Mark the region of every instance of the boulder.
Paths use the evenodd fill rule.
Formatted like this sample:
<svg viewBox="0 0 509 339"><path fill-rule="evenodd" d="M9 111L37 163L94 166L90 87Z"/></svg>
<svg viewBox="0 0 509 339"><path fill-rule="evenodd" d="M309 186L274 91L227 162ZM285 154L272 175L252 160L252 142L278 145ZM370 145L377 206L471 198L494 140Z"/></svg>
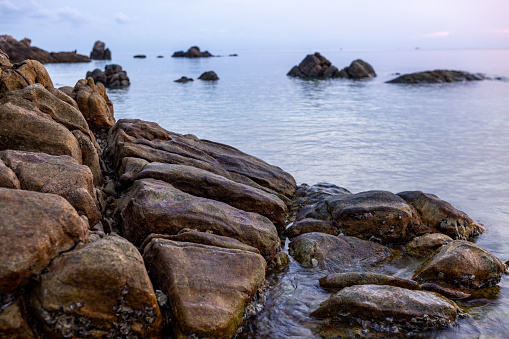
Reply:
<svg viewBox="0 0 509 339"><path fill-rule="evenodd" d="M101 185L103 179L101 167L101 163L100 154L102 154L102 151L100 147L97 143L93 134L87 135L79 130L73 130L72 133L78 142L82 155L82 163L90 168L93 176L94 184L97 186ZM93 140L92 142L91 137Z"/></svg>
<svg viewBox="0 0 509 339"><path fill-rule="evenodd" d="M46 69L40 62L33 60L27 60L16 64L14 64L11 68L7 68L0 73L0 97L9 92L22 89L30 85L37 83L41 84L44 88L53 88L53 83Z"/></svg>
<svg viewBox="0 0 509 339"><path fill-rule="evenodd" d="M394 327L406 331L431 329L449 326L455 321L460 309L455 303L432 292L415 291L393 286L367 285L360 285L345 288L328 299L316 310L312 312L310 316L321 318L332 318L347 319L373 328L381 332L388 332Z"/></svg>
<svg viewBox="0 0 509 339"><path fill-rule="evenodd" d="M397 244L404 243L429 230L420 226L421 222L414 209L398 196L386 191L368 191L355 194L343 194L333 195L315 204L300 210L297 216L297 221L309 218L326 221L329 225L328 234L343 234L357 237L361 239L371 240L385 244Z"/></svg>
<svg viewBox="0 0 509 339"><path fill-rule="evenodd" d="M283 231L287 209L285 204L276 196L250 186L233 181L224 177L205 170L189 166L153 162L145 166L138 174L134 176L133 180L149 178L165 181L181 191L197 196L220 201L239 209L249 212L254 212L263 215L273 222L278 231Z"/></svg>
<svg viewBox="0 0 509 339"><path fill-rule="evenodd" d="M12 338L21 339L31 339L37 337L32 330L28 321L25 310L25 307L21 299L8 295L0 295L0 339L8 339Z"/></svg>
<svg viewBox="0 0 509 339"><path fill-rule="evenodd" d="M365 78L372 78L377 76L372 66L366 62L360 59L356 59L349 66L344 68L340 73L345 74L347 78L357 80Z"/></svg>
<svg viewBox="0 0 509 339"><path fill-rule="evenodd" d="M75 52L68 52L50 53L37 47L31 46L31 41L25 38L21 41L18 41L9 35L0 35L0 49L4 51L9 56L10 60L14 63L29 59L36 60L42 63L66 63L91 62L90 58L83 55L80 55Z"/></svg>
<svg viewBox="0 0 509 339"><path fill-rule="evenodd" d="M414 273L413 279L419 282L430 282L445 286L457 287L464 290L473 290L497 285L500 281L505 269L505 264L489 252L470 242L462 240L456 240L444 245L431 257L424 261L420 267Z"/></svg>
<svg viewBox="0 0 509 339"><path fill-rule="evenodd" d="M262 160L244 153L230 146L206 140L202 140L190 135L182 135L164 130L155 123L150 123L139 120L122 119L109 131L108 140L108 152L107 156L111 159L115 169L119 168L124 157L135 157L144 159L150 162L157 162L186 165L202 169L223 176L228 179L257 188L276 195L284 201L293 195L296 187L295 179L289 174L278 167L270 165Z"/></svg>
<svg viewBox="0 0 509 339"><path fill-rule="evenodd" d="M288 72L287 76L295 77L316 79L337 78L345 78L357 80L359 79L376 77L376 74L371 65L360 59L354 60L351 65L339 71L337 67L333 66L330 61L324 57L319 53L317 52L314 54L307 55L298 66L295 66Z"/></svg>
<svg viewBox="0 0 509 339"><path fill-rule="evenodd" d="M20 189L20 183L16 175L10 168L6 166L0 157L0 187L6 188L19 189Z"/></svg>
<svg viewBox="0 0 509 339"><path fill-rule="evenodd" d="M351 192L346 189L333 184L323 182L310 186L306 184L302 184L298 186L295 192L292 204L292 210L298 211L305 206L314 204L319 202L331 196L336 195L340 195L351 194Z"/></svg>
<svg viewBox="0 0 509 339"><path fill-rule="evenodd" d="M96 41L90 54L90 59L95 60L111 60L111 52L107 47L105 50L105 43L101 41Z"/></svg>
<svg viewBox="0 0 509 339"><path fill-rule="evenodd" d="M20 151L9 150L0 152L0 158L16 175L19 180L22 189L44 193L51 193L59 195L66 199L78 212L81 215L85 215L88 219L92 226L101 219L101 212L95 197L93 178L91 171L88 167L77 163L74 159L68 156L55 156L42 153L36 153Z"/></svg>
<svg viewBox="0 0 509 339"><path fill-rule="evenodd" d="M198 79L206 81L214 81L219 80L218 76L217 75L214 71L209 71L205 72L198 77Z"/></svg>
<svg viewBox="0 0 509 339"><path fill-rule="evenodd" d="M72 206L63 198L53 194L43 193L14 189L0 188L0 294L12 293L27 283L32 276L40 274L51 262L58 255L73 248L79 242L88 242L88 224L80 217Z"/></svg>
<svg viewBox="0 0 509 339"><path fill-rule="evenodd" d="M174 80L174 82L181 83L186 83L194 80L192 78L188 78L184 76L182 76L182 77L176 80Z"/></svg>
<svg viewBox="0 0 509 339"><path fill-rule="evenodd" d="M101 83L106 87L113 88L122 88L130 86L130 80L127 75L126 71L123 71L121 66L116 64L105 65L105 70L104 72L99 69L95 69L95 70L91 72L87 72L86 77L91 77L96 84Z"/></svg>
<svg viewBox="0 0 509 339"><path fill-rule="evenodd" d="M130 157L126 157L122 159L122 163L118 171L119 180L121 184L125 184L127 186L133 183L133 178L150 162L140 158Z"/></svg>
<svg viewBox="0 0 509 339"><path fill-rule="evenodd" d="M430 234L426 234L415 238L404 246L410 254L418 256L428 256L438 248L454 240L447 235L440 233L434 233Z"/></svg>
<svg viewBox="0 0 509 339"><path fill-rule="evenodd" d="M307 218L300 220L296 221L289 226L285 231L285 235L290 238L296 237L303 234L308 233L317 232L334 235L338 235L338 231L333 228L329 222L322 220L315 219L311 218Z"/></svg>
<svg viewBox="0 0 509 339"><path fill-rule="evenodd" d="M467 240L483 233L485 229L473 220L465 213L455 208L449 203L439 198L434 194L424 193L420 191L405 191L397 194L409 204L413 206L417 212L422 222L435 231L445 234L454 239L458 239Z"/></svg>
<svg viewBox="0 0 509 339"><path fill-rule="evenodd" d="M136 245L142 244L146 237L152 233L175 235L184 228L188 228L233 238L258 249L263 256L269 258L280 250L280 243L275 226L266 218L256 213L242 211L224 203L187 194L162 181L151 179L136 180L133 185L117 203L115 214L118 218L125 237Z"/></svg>
<svg viewBox="0 0 509 339"><path fill-rule="evenodd" d="M304 266L315 266L332 273L337 273L358 270L363 270L377 264L390 259L393 255L393 251L387 247L373 242L359 239L354 237L342 236L336 236L320 233L307 233L293 239L289 245L289 252L294 258L297 261Z"/></svg>
<svg viewBox="0 0 509 339"><path fill-rule="evenodd" d="M366 272L363 273L359 272L350 272L348 273L338 273L329 275L320 279L319 280L320 286L324 288L339 289L357 285L378 285L395 286L407 289L413 289L411 290L419 289L419 285L416 281L395 276Z"/></svg>
<svg viewBox="0 0 509 339"><path fill-rule="evenodd" d="M4 70L5 69L12 68L12 65L10 61L9 56L0 49L0 72Z"/></svg>
<svg viewBox="0 0 509 339"><path fill-rule="evenodd" d="M446 70L435 70L433 71L427 71L408 74L402 75L394 79L386 82L388 83L405 84L449 83L453 82L476 81L485 79L485 75L478 73L474 74L462 71Z"/></svg>
<svg viewBox="0 0 509 339"><path fill-rule="evenodd" d="M86 80L82 79L78 81L74 88L73 92L77 103L90 128L92 131L111 128L115 123L113 108L113 105L106 94L105 87L100 83L96 85L91 77Z"/></svg>
<svg viewBox="0 0 509 339"><path fill-rule="evenodd" d="M153 239L144 250L144 259L151 276L161 289L168 297L177 337L193 336L212 338L232 338L241 324L244 310L264 281L266 265L264 258L256 253L234 249L230 249L192 243L174 241L163 239Z"/></svg>
<svg viewBox="0 0 509 339"><path fill-rule="evenodd" d="M43 325L44 331L48 337L134 337L151 338L162 337L162 318L154 291L141 255L132 244L118 236L108 236L61 255L53 261L48 268L48 272L41 275L40 282L34 287L31 297L31 305L34 313Z"/></svg>
<svg viewBox="0 0 509 339"><path fill-rule="evenodd" d="M198 46L192 46L187 52L179 51L175 52L172 56L173 57L184 57L191 58L208 57L212 57L212 55L207 51L201 52Z"/></svg>

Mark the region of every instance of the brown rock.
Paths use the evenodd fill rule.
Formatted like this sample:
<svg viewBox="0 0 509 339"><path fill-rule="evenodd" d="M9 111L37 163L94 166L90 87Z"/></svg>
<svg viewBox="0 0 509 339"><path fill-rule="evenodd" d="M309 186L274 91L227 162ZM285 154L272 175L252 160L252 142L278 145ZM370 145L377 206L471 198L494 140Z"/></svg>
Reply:
<svg viewBox="0 0 509 339"><path fill-rule="evenodd" d="M89 220L91 226L99 221L101 217L101 213L97 202L95 196L92 173L88 167L83 165L79 165L75 160L68 156L54 156L43 153L37 153L10 150L0 152L0 157L7 166L12 169L18 178L22 189L46 193L51 193L59 195L66 199L80 214L85 215Z"/></svg>
<svg viewBox="0 0 509 339"><path fill-rule="evenodd" d="M6 295L2 295L0 298L0 339L8 339L12 338L21 339L29 339L36 338L27 320L25 308L21 300L12 296Z"/></svg>
<svg viewBox="0 0 509 339"><path fill-rule="evenodd" d="M359 285L380 285L395 286L412 290L419 289L419 284L412 280L394 276L390 276L382 274L372 273L349 272L347 273L338 273L329 275L320 279L319 280L320 286L326 288L341 289L352 286Z"/></svg>
<svg viewBox="0 0 509 339"><path fill-rule="evenodd" d="M241 184L214 173L190 166L160 163L149 163L133 179L151 178L164 181L182 191L193 195L223 202L234 207L245 211L258 213L266 217L274 223L278 231L283 231L287 209L285 204L278 197L247 185Z"/></svg>
<svg viewBox="0 0 509 339"><path fill-rule="evenodd" d="M143 159L132 157L125 157L122 159L122 163L118 172L120 179L119 179L121 183L128 184L132 183L133 179L149 162Z"/></svg>
<svg viewBox="0 0 509 339"><path fill-rule="evenodd" d="M91 130L105 129L109 129L116 123L113 114L113 105L106 93L104 86L101 84L95 84L91 77L86 80L83 79L78 81L74 88L74 92L76 93L76 101Z"/></svg>
<svg viewBox="0 0 509 339"><path fill-rule="evenodd" d="M183 192L164 182L152 179L142 179L137 181L117 203L115 214L120 217L120 222L125 237L136 245L140 245L149 234L154 233L174 235L180 232L184 228L196 229L203 232L208 231L218 235L230 237L238 240L247 245L257 248L264 257L270 257L280 250L280 241L277 235L277 231L273 224L266 218L257 214L240 210L223 203L203 198L196 197Z"/></svg>
<svg viewBox="0 0 509 339"><path fill-rule="evenodd" d="M422 222L436 231L447 235L454 239L468 240L469 238L482 234L485 229L474 221L465 213L455 208L449 203L442 200L433 194L424 193L420 191L405 191L397 194L409 204L413 206L419 215Z"/></svg>
<svg viewBox="0 0 509 339"><path fill-rule="evenodd" d="M53 83L46 69L40 62L33 60L26 60L24 61L13 65L12 68L8 68L1 72L0 77L0 97L8 92L22 89L30 85L38 83L47 88L53 88Z"/></svg>
<svg viewBox="0 0 509 339"><path fill-rule="evenodd" d="M470 296L470 294L465 293L462 291L451 288L449 288L433 283L423 283L418 286L423 290L435 292L449 299L461 299L466 298Z"/></svg>
<svg viewBox="0 0 509 339"><path fill-rule="evenodd" d="M429 255L438 248L454 240L447 235L440 233L433 233L431 234L427 234L415 238L404 246L407 248L407 249L411 254L419 256L425 256Z"/></svg>
<svg viewBox="0 0 509 339"><path fill-rule="evenodd" d="M4 164L2 160L0 158L0 187L7 188L19 189L20 187L20 183L14 172L8 167Z"/></svg>
<svg viewBox="0 0 509 339"><path fill-rule="evenodd" d="M230 338L234 336L242 321L243 311L265 279L266 262L261 255L241 250L221 248L191 243L178 242L162 239L153 239L144 252L144 258L151 275L167 296L175 322L177 336L188 336L192 334L202 337L215 338Z"/></svg>
<svg viewBox="0 0 509 339"><path fill-rule="evenodd" d="M393 256L392 250L382 245L372 242L359 239L354 237L336 236L320 233L307 233L293 239L289 245L289 253L300 263L304 266L315 266L333 273L345 272L355 270L363 270L368 267L389 259Z"/></svg>
<svg viewBox="0 0 509 339"><path fill-rule="evenodd" d="M470 242L462 240L456 240L445 245L429 259L423 262L414 274L413 279L422 282L431 282L446 286L459 287L460 289L471 290L494 286L500 282L505 266L500 260L487 251Z"/></svg>
<svg viewBox="0 0 509 339"><path fill-rule="evenodd" d="M0 188L0 294L13 292L26 283L32 275L40 274L57 255L74 247L76 243L88 241L88 226L69 203L61 197L56 195L13 189Z"/></svg>
<svg viewBox="0 0 509 339"><path fill-rule="evenodd" d="M291 238L307 233L317 232L334 235L338 235L338 230L333 228L331 224L327 221L319 220L311 218L307 218L300 220L296 221L290 226L286 230L285 235Z"/></svg>
<svg viewBox="0 0 509 339"><path fill-rule="evenodd" d="M0 49L0 71L5 70L3 69L11 68L12 66L12 64L10 62L10 60L7 54L5 53Z"/></svg>
<svg viewBox="0 0 509 339"><path fill-rule="evenodd" d="M94 184L98 186L102 183L103 179L100 162L100 152L102 153L100 148L95 141L95 138L92 133L91 136L88 135L79 130L75 130L71 132L75 137L79 144L82 156L82 164L88 166L92 173L93 177ZM92 137L94 141L91 140Z"/></svg>
<svg viewBox="0 0 509 339"><path fill-rule="evenodd" d="M32 308L43 325L47 335L53 337L99 337L104 336L119 337L138 336L144 338L162 337L162 319L155 294L141 256L135 247L127 241L117 236L108 236L64 254L55 259L48 268L49 272L41 275L41 281L35 287L31 297Z"/></svg>

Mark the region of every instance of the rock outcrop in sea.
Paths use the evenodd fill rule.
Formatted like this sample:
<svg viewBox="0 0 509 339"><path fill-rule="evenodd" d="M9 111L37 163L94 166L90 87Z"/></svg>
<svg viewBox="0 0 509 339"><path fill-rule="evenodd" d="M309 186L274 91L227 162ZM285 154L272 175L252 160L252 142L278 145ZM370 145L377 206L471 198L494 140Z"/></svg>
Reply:
<svg viewBox="0 0 509 339"><path fill-rule="evenodd" d="M42 63L72 63L89 62L92 60L84 55L77 54L76 51L72 52L47 52L37 47L31 46L31 40L26 38L20 41L18 41L9 35L0 35L0 49L8 55L12 63L16 63L31 59L32 60L36 60Z"/></svg>
<svg viewBox="0 0 509 339"><path fill-rule="evenodd" d="M101 83L106 87L115 88L122 88L130 86L130 80L128 76L127 77L127 72L122 69L122 66L115 64L105 65L105 70L95 69L92 71L87 72L86 77L91 77L96 84Z"/></svg>
<svg viewBox="0 0 509 339"><path fill-rule="evenodd" d="M317 52L314 54L307 55L298 66L295 66L288 72L287 76L314 79L339 78L344 78L357 80L359 79L376 77L376 74L371 65L362 60L358 59L353 61L350 66L346 67L341 70L331 64L331 62Z"/></svg>
<svg viewBox="0 0 509 339"><path fill-rule="evenodd" d="M174 57L180 57L193 58L208 57L212 57L213 55L207 51L205 51L201 52L199 47L195 46L194 46L190 48L186 52L182 51L177 51L171 56Z"/></svg>
<svg viewBox="0 0 509 339"><path fill-rule="evenodd" d="M484 229L461 211L433 195L415 191L394 194L383 190L354 193L332 184L304 185L298 186L290 173L230 146L166 130L156 123L134 119L114 120L112 104L103 85L89 78L79 80L74 87L55 88L43 64L30 59L13 65L5 54L0 53L0 258L0 336L21 338L54 337L157 338L180 337L234 338L248 318L263 309L268 268L275 272L291 262L281 243L287 233L291 238L289 251L303 272L323 272L323 278L313 284L329 293L321 305L306 315L316 318L315 329L330 320L346 320L353 326L376 333L405 335L452 325L463 311L454 301L498 284L507 265L469 240ZM401 258L407 252L412 260L424 260L414 273L413 279L367 272Z"/></svg>
<svg viewBox="0 0 509 339"><path fill-rule="evenodd" d="M90 54L90 59L97 60L111 60L111 52L109 48L105 48L105 43L101 41L96 41Z"/></svg>
<svg viewBox="0 0 509 339"><path fill-rule="evenodd" d="M405 84L449 83L454 82L477 81L486 79L485 75L478 73L470 73L462 71L446 70L436 70L432 71L427 71L402 75L394 79L386 82L388 83Z"/></svg>

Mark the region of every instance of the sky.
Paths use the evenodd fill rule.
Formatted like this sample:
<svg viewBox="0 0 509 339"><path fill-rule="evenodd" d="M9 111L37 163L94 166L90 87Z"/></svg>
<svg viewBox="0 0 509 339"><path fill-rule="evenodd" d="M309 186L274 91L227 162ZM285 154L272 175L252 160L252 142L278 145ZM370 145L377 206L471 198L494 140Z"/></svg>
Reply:
<svg viewBox="0 0 509 339"><path fill-rule="evenodd" d="M246 50L316 50L361 49L390 49L499 48L509 48L509 0L265 0L147 0L139 1L91 0L81 1L59 0L0 0L0 35L8 34L19 40L26 37L32 39L32 45L53 52L77 50L81 54L89 54L96 39L103 41L114 52L148 53L152 52L167 53L197 45L203 50L231 53Z"/></svg>

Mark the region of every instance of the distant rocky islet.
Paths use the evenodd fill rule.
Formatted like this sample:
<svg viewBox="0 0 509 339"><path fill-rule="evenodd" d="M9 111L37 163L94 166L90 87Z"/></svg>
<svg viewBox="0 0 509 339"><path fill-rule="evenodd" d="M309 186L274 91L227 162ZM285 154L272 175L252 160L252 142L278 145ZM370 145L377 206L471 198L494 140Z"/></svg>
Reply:
<svg viewBox="0 0 509 339"><path fill-rule="evenodd" d="M333 184L297 185L291 174L230 146L168 131L153 122L131 119L114 120L113 104L108 97L103 83L90 77L78 81L74 87L56 88L42 63L30 60L12 64L6 54L0 52L0 245L0 331L13 337L130 336L161 338L165 324L175 336L234 337L246 316L263 305L266 269L282 269L290 260L282 249L280 237L290 237L289 252L303 268L325 273L319 284L329 291L329 297L309 315L317 319L345 320L381 334L405 334L451 326L464 311L453 301L498 284L508 265L470 241L485 229L461 211L432 194L415 191L400 192L374 191L355 193ZM402 252L422 261L411 279L363 273L366 268L381 267L400 257ZM319 61L312 74L324 74L333 66L314 55Z"/></svg>

